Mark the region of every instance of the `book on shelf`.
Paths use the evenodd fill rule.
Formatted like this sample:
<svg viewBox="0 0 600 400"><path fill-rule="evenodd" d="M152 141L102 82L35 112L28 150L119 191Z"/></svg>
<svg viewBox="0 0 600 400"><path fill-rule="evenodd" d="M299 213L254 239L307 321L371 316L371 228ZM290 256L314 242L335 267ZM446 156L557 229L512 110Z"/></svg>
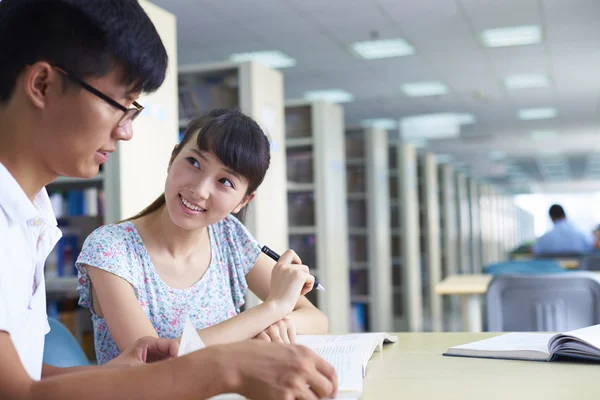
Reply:
<svg viewBox="0 0 600 400"><path fill-rule="evenodd" d="M197 117L207 113L212 109L219 108L234 108L239 106L238 85L237 73L224 73L201 76L194 83L186 85L181 85L178 89L179 101L180 119L191 118Z"/></svg>
<svg viewBox="0 0 600 400"><path fill-rule="evenodd" d="M513 332L478 341L449 348L443 355L450 356L499 359L541 361L559 361L569 359L583 359L595 361L600 361L600 325L595 325L563 333L554 334L550 333Z"/></svg>

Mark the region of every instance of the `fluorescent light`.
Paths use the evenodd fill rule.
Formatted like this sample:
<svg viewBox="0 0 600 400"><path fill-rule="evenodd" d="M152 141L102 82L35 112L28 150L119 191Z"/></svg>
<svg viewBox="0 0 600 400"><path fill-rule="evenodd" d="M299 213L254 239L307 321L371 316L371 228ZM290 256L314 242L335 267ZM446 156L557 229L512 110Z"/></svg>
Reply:
<svg viewBox="0 0 600 400"><path fill-rule="evenodd" d="M459 124L462 125L469 125L475 123L476 119L472 114L456 114L456 118Z"/></svg>
<svg viewBox="0 0 600 400"><path fill-rule="evenodd" d="M278 50L274 50L272 51L262 51L239 53L232 54L229 59L235 62L256 61L270 68L284 68L296 66L296 60L295 60L286 54Z"/></svg>
<svg viewBox="0 0 600 400"><path fill-rule="evenodd" d="M491 29L483 31L481 35L481 39L484 46L489 47L500 47L526 45L540 43L542 40L542 35L541 28L536 25L529 25L525 26L505 27L503 28Z"/></svg>
<svg viewBox="0 0 600 400"><path fill-rule="evenodd" d="M437 163L443 164L444 163L449 163L453 161L454 159L453 155L451 154L438 154L435 156L436 158Z"/></svg>
<svg viewBox="0 0 600 400"><path fill-rule="evenodd" d="M415 48L403 39L384 39L382 40L377 40L356 42L351 45L352 53L359 58L368 59L379 59L406 56L414 54L416 52Z"/></svg>
<svg viewBox="0 0 600 400"><path fill-rule="evenodd" d="M427 82L421 82L407 83L402 85L402 90L407 96L412 97L419 97L439 95L443 95L448 93L448 87L444 83L435 81L431 81Z"/></svg>
<svg viewBox="0 0 600 400"><path fill-rule="evenodd" d="M413 138L427 138L434 139L456 137L460 135L460 128L454 114L448 113L443 113L439 114L419 115L416 116L406 117L401 119L401 128L402 138L406 140Z"/></svg>
<svg viewBox="0 0 600 400"><path fill-rule="evenodd" d="M516 75L509 76L505 78L504 83L507 89L514 90L519 89L534 88L547 87L549 84L549 79L546 75L540 74L522 74Z"/></svg>
<svg viewBox="0 0 600 400"><path fill-rule="evenodd" d="M322 90L308 91L304 93L304 98L310 101L328 101L334 103L341 103L350 102L354 100L354 96L350 93L344 90L338 89L332 89L330 90Z"/></svg>
<svg viewBox="0 0 600 400"><path fill-rule="evenodd" d="M557 132L553 130L542 130L538 131L533 131L530 133L530 137L535 140L543 140L553 138L557 136Z"/></svg>
<svg viewBox="0 0 600 400"><path fill-rule="evenodd" d="M420 149L426 147L427 145L427 139L423 138L412 138L408 140L407 139L407 143L416 149Z"/></svg>
<svg viewBox="0 0 600 400"><path fill-rule="evenodd" d="M400 127L401 137L406 140L413 138L437 139L446 138L459 137L461 125L472 123L475 121L475 117L470 114L446 113L438 113L436 114L431 114L411 116L405 117L400 119Z"/></svg>
<svg viewBox="0 0 600 400"><path fill-rule="evenodd" d="M551 149L545 148L539 150L538 154L542 157L542 161L547 164L557 164L555 163L563 164L565 161L562 150L557 148Z"/></svg>
<svg viewBox="0 0 600 400"><path fill-rule="evenodd" d="M391 130L396 129L398 125L396 119L386 118L375 118L373 119L365 119L361 121L361 126L366 127L372 127L379 128L387 130Z"/></svg>
<svg viewBox="0 0 600 400"><path fill-rule="evenodd" d="M490 153L490 159L494 161L498 161L503 160L506 158L506 152L499 150L495 150Z"/></svg>
<svg viewBox="0 0 600 400"><path fill-rule="evenodd" d="M514 174L516 175L511 175L509 178L512 183L524 183L528 181L528 179L527 175L523 174Z"/></svg>
<svg viewBox="0 0 600 400"><path fill-rule="evenodd" d="M518 114L518 118L522 120L528 120L551 119L557 117L557 110L554 108L531 108L519 110Z"/></svg>

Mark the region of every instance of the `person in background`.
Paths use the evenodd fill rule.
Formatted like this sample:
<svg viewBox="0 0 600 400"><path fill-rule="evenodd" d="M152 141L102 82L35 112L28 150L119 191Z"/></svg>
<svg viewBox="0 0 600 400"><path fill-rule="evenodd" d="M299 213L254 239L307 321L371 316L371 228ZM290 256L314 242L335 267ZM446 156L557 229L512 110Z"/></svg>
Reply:
<svg viewBox="0 0 600 400"><path fill-rule="evenodd" d="M337 384L334 368L303 346L256 341L210 347L176 359L179 344L173 340L143 337L105 366L61 368L43 364L44 337L50 330L47 318L44 262L61 235L45 187L60 175L83 178L93 177L119 142L132 138L132 121L144 108L136 102L140 93L153 91L160 87L166 75L167 54L155 27L136 0L1 0L0 5L0 384L0 399L178 399L207 398L218 394L236 392L255 399L309 399L333 397Z"/></svg>
<svg viewBox="0 0 600 400"><path fill-rule="evenodd" d="M548 232L539 238L534 242L532 250L534 255L553 254L580 253L585 253L593 250L593 240L591 235L587 235L577 230L567 219L566 214L562 206L555 204L550 207L549 211L549 215L554 225L553 229Z"/></svg>
<svg viewBox="0 0 600 400"><path fill-rule="evenodd" d="M216 109L190 123L181 142L172 150L164 191L151 205L129 220L116 224L105 225L95 230L85 241L78 259L80 304L90 309L94 325L96 353L99 364L110 361L141 337L150 336L173 339L181 336L188 317L207 346L253 339L294 343L296 334L327 334L328 318L302 295L313 288L314 278L292 250L285 252L277 263L261 252L258 242L233 214L239 215L253 199L270 166L270 143L260 126L251 118L238 110ZM261 299L262 303L244 312L240 312L248 288Z"/></svg>
<svg viewBox="0 0 600 400"><path fill-rule="evenodd" d="M593 231L592 231L594 242L594 249L600 249L600 225L597 225Z"/></svg>

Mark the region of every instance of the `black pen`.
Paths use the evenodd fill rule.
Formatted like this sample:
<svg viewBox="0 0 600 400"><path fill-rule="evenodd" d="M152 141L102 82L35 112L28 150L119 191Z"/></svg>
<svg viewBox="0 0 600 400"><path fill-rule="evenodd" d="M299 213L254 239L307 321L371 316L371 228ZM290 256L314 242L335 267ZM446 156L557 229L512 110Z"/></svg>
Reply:
<svg viewBox="0 0 600 400"><path fill-rule="evenodd" d="M261 247L261 251L275 261L279 261L280 255L278 254L267 246L266 245ZM312 290L316 289L321 291L325 291L324 287L320 284L316 278L315 278Z"/></svg>

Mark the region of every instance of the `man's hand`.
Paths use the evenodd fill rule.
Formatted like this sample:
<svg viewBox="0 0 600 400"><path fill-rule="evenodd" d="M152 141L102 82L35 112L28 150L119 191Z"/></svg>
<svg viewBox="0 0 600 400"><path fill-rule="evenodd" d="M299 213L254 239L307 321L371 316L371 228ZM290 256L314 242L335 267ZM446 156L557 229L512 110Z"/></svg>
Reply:
<svg viewBox="0 0 600 400"><path fill-rule="evenodd" d="M322 398L334 398L337 391L337 378L334 368L307 347L292 344L270 343L259 341L250 341L223 346L214 346L213 350L220 347L218 359L222 362L229 379L233 379L232 384L232 391L253 399L276 400L314 400Z"/></svg>
<svg viewBox="0 0 600 400"><path fill-rule="evenodd" d="M111 366L133 366L160 361L166 359L177 357L179 347L179 343L175 340L155 338L156 337L143 337L138 340L131 346L114 359L104 365Z"/></svg>
<svg viewBox="0 0 600 400"><path fill-rule="evenodd" d="M261 340L269 342L290 343L295 343L296 339L296 328L294 323L288 318L284 318L270 326L262 332L257 335L254 339Z"/></svg>

